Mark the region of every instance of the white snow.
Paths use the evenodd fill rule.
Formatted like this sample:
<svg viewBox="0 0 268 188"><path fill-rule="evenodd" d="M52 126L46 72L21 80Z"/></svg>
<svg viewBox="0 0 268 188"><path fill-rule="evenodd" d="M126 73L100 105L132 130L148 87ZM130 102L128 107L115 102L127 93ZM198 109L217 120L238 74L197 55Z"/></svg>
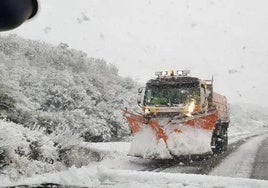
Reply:
<svg viewBox="0 0 268 188"><path fill-rule="evenodd" d="M85 147L90 148L90 150L99 152L103 154L103 160L99 162L92 162L88 165L80 168L72 167L69 169L64 171L32 176L28 178L23 178L18 181L13 181L4 175L0 176L0 184L4 186L8 185L31 184L35 184L47 182L64 184L67 185L76 185L92 187L188 187L190 188L209 187L213 188L218 187L268 187L268 181L247 179L250 173L255 153L261 141L266 136L262 136L251 139L251 141L243 145L235 152L230 155L217 167L212 171L210 175L206 175L186 174L176 173L176 169L165 170L165 172L141 172L154 163L154 160L135 158L128 155L131 145L130 143L119 142L99 143L80 143L81 147ZM233 143L240 139L243 139L253 135L267 132L267 128L263 127L262 125L262 119L259 120L261 123L256 123L249 126L244 126L244 124L239 124L239 121L245 121L244 116L240 117L244 119L236 118L235 129L231 123L230 135L231 135L229 142ZM146 143L140 143L140 147L144 147ZM248 116L253 115L249 109L248 111ZM253 110L257 108L248 107ZM247 122L251 122L250 117ZM146 133L150 135L150 131ZM180 168L179 166L175 168Z"/></svg>
<svg viewBox="0 0 268 188"><path fill-rule="evenodd" d="M144 126L139 132L135 134L133 139L129 153L130 155L143 157L144 158L149 158L164 159L173 158L170 154L168 149L167 149L165 141L162 139L158 139L156 136L155 132L148 126Z"/></svg>
<svg viewBox="0 0 268 188"><path fill-rule="evenodd" d="M180 126L181 133L178 133L174 132L169 134L168 137L167 142L167 146L170 152L174 155L178 156L182 155L201 154L212 152L210 144L211 144L212 131L206 130L196 127Z"/></svg>
<svg viewBox="0 0 268 188"><path fill-rule="evenodd" d="M128 153L131 143L129 142L104 142L94 143L84 142L80 144L81 146L89 148L94 151L96 151L106 153L118 152L119 153Z"/></svg>
<svg viewBox="0 0 268 188"><path fill-rule="evenodd" d="M133 156L139 156L143 158L168 159L174 156L188 155L193 154L197 154L212 153L210 144L211 142L212 131L206 130L196 127L192 127L180 125L175 126L173 125L167 125L164 131L168 138L166 142L162 139L157 139L155 132L148 126L145 125L139 132L135 134L132 142L129 154ZM178 129L183 131L179 133L173 131L174 129Z"/></svg>
<svg viewBox="0 0 268 188"><path fill-rule="evenodd" d="M191 69L194 75L209 77L214 74L215 81L215 90L226 95L232 104L231 125L229 130L230 144L249 136L259 134L267 128L268 120L267 109L259 106L268 106L267 88L267 62L268 26L267 1L262 0L257 3L250 0L225 1L207 0L198 1L188 0L183 1L165 0L137 0L133 1L119 0L102 0L96 1L80 0L79 3L69 0L40 0L41 10L38 17L11 32L29 38L42 40L56 44L64 42L75 48L84 50L91 56L104 58L111 63L118 65L121 75L134 77L139 81L144 81L153 75L153 71L185 68ZM26 160L13 159L16 165L28 170L30 177L22 177L19 181L11 179L4 174L0 174L0 186L49 182L71 185L79 185L93 187L185 187L189 188L206 187L216 188L235 187L268 187L268 181L255 180L244 178L236 178L237 176L248 177L256 150L263 137L257 137L244 145L236 152L230 155L221 165L214 169L213 174L234 177L208 176L202 175L141 172L146 164L150 164L150 160L142 160L127 156L130 148L130 143L81 143L81 146L104 154L101 162L93 162L80 168L72 167L65 171L55 172L49 165L41 163L30 163ZM20 125L1 123L0 136L15 140L10 147L22 146L27 153L28 150L24 133L40 139L42 143L49 142L42 148L44 155L52 154L49 139L26 129L22 129ZM137 150L141 153L146 153L152 143L161 147L161 154L166 155L162 142L158 143L149 131L145 130L142 134L146 134L151 140L133 140L138 144L129 151ZM169 139L169 148L176 154L175 146L183 143L171 142ZM239 105L233 103L240 102L259 104L257 108L247 104ZM31 175L40 169L44 172L50 172L42 175ZM19 87L14 83L9 85L15 90ZM160 150L153 147L154 151L146 154L152 154ZM8 146L5 139L0 146ZM40 76L36 71L32 76ZM197 140L205 137L206 133ZM114 96L113 91L110 96ZM232 171L235 167L237 171Z"/></svg>
<svg viewBox="0 0 268 188"><path fill-rule="evenodd" d="M37 184L42 182L46 182L59 183L65 185L72 185L94 187L114 187L118 188L125 187L157 187L161 188L168 187L176 187L199 188L213 188L217 187L226 188L251 188L253 187L264 188L268 186L268 181L247 179L241 178L230 178L215 176L184 174L157 173L151 172L142 172L131 170L119 170L109 169L100 165L98 168L89 168L83 167L80 169L71 168L69 171L64 171L57 174L49 174L41 176L37 176L17 183L17 185L22 184Z"/></svg>
<svg viewBox="0 0 268 188"><path fill-rule="evenodd" d="M198 188L202 187L211 188L220 187L224 188L226 187L230 188L247 187L264 187L268 186L268 181L252 180L248 179L236 178L228 178L216 176L195 175L183 174L177 174L161 173L143 172L120 170L109 170L104 168L99 170L100 181L101 179L104 184L107 179L110 185L106 187L137 187L138 185L141 187L181 187Z"/></svg>
<svg viewBox="0 0 268 188"><path fill-rule="evenodd" d="M259 147L261 143L264 139L268 137L267 133L265 135L254 138L242 145L238 150L238 151L231 153L220 165L213 169L210 173L210 175L214 175L232 177L237 177L250 178L251 173L253 169L254 160Z"/></svg>
<svg viewBox="0 0 268 188"><path fill-rule="evenodd" d="M0 119L0 155L2 151L6 152L4 154L7 161L11 163L8 168L1 169L0 180L5 174L15 181L22 175L26 177L32 176L38 173L46 173L55 171L59 171L65 169L63 165L57 162L58 156L56 150L57 148L53 146L54 142L50 138L41 132L36 130L32 130L25 128L20 125L10 122L6 122ZM54 164L48 162L53 160ZM31 147L33 144L37 144L35 146Z"/></svg>

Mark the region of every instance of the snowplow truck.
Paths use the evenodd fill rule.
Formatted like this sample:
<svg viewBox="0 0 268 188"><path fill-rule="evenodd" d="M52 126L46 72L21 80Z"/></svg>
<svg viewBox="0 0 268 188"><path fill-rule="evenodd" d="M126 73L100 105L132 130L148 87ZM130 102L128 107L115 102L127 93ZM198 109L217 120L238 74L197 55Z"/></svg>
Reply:
<svg viewBox="0 0 268 188"><path fill-rule="evenodd" d="M180 156L196 155L209 153L220 154L227 150L228 140L227 130L229 125L229 111L226 97L219 94L213 91L213 80L202 80L196 77L189 76L190 71L186 70L180 70L176 71L161 71L155 73L156 78L152 79L147 82L145 87L138 89L138 97L137 102L141 109L140 113L134 113L124 109L124 115L130 127L133 137L129 154L133 156L152 159L168 159Z"/></svg>

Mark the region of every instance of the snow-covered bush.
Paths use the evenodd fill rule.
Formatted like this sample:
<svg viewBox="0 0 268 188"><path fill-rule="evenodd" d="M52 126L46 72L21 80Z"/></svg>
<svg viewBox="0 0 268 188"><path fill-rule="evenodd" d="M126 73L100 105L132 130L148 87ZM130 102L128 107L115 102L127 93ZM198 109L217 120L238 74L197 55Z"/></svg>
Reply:
<svg viewBox="0 0 268 188"><path fill-rule="evenodd" d="M45 129L37 125L32 129L26 128L19 124L16 124L12 122L8 122L4 120L0 120L0 167L1 175L6 175L13 180L17 180L22 177L62 170L72 166L81 167L95 161L99 161L104 157L102 153L97 152L87 147L84 147L82 143L83 141L81 137L67 127L60 125L50 135L44 134Z"/></svg>
<svg viewBox="0 0 268 188"><path fill-rule="evenodd" d="M12 178L16 179L19 175L30 176L34 174L39 174L59 170L64 168L64 165L60 162L58 153L57 148L52 140L44 134L43 135L42 130L31 130L20 125L10 122L0 120L0 148L1 152L0 163L1 163L0 168L2 173L8 175Z"/></svg>
<svg viewBox="0 0 268 188"><path fill-rule="evenodd" d="M57 130L58 126L66 127L76 134L84 137L85 141L105 141L118 140L129 134L129 129L126 123L123 119L122 110L126 107L130 108L135 105L135 95L137 86L134 81L129 78L123 78L117 75L118 69L114 66L101 59L89 58L84 52L68 49L68 44L61 44L54 46L35 41L25 40L13 35L6 37L0 37L0 84L1 88L0 95L1 102L0 107L0 113L8 119L25 126L31 128L37 125L45 128L48 135Z"/></svg>
<svg viewBox="0 0 268 188"><path fill-rule="evenodd" d="M80 145L84 141L94 142L119 140L129 135L129 127L123 119L122 110L126 107L131 108L136 105L135 96L137 86L133 80L118 76L118 70L114 65L108 64L102 59L89 58L85 53L70 49L65 43L54 46L35 41L25 40L14 35L6 37L0 37L0 166L1 172L15 179L21 175L26 176L59 170L74 165L78 167L86 165L91 161L101 160L102 155Z"/></svg>

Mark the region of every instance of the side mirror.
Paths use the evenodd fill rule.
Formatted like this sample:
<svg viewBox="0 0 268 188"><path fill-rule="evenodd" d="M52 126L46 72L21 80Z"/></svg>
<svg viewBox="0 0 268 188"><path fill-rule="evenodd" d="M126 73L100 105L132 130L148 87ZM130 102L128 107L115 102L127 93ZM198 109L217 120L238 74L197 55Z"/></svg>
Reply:
<svg viewBox="0 0 268 188"><path fill-rule="evenodd" d="M141 104L141 96L138 96L137 101L138 106L142 105Z"/></svg>
<svg viewBox="0 0 268 188"><path fill-rule="evenodd" d="M27 20L35 16L38 11L38 4L37 0L0 0L0 31L5 31L13 29L17 27Z"/></svg>
<svg viewBox="0 0 268 188"><path fill-rule="evenodd" d="M142 87L138 89L138 94L141 94L143 92L144 88L145 87Z"/></svg>
<svg viewBox="0 0 268 188"><path fill-rule="evenodd" d="M138 89L138 93L137 102L138 106L140 106L141 108L142 98L143 96L142 95L144 88L145 87L142 87Z"/></svg>

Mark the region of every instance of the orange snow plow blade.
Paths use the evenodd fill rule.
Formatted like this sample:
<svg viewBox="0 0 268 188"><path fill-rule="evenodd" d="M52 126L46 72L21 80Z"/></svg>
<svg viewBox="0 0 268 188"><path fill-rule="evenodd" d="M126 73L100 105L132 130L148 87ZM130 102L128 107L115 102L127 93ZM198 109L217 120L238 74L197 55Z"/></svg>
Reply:
<svg viewBox="0 0 268 188"><path fill-rule="evenodd" d="M149 120L148 120L141 115L137 114L135 114L126 110L124 110L124 115L130 126L132 134L136 134L143 126L149 126L155 133L158 139L162 139L166 142L168 138L164 130L165 126L177 125L181 125L199 128L206 130L213 130L216 124L218 117L218 115L216 111L212 111L211 113L198 114L193 116L189 118L180 119L176 120L170 120L164 125L160 125L158 121L153 119ZM184 132L178 128L174 128L172 132L179 133L177 134Z"/></svg>
<svg viewBox="0 0 268 188"><path fill-rule="evenodd" d="M147 121L142 115L138 115L130 112L126 110L124 110L124 115L126 118L130 126L132 134L134 134L138 132L142 126L148 125L154 130L156 134L159 139L162 138L166 143L167 138L166 133L165 135L164 131L160 126L157 121L152 121L152 120L148 122Z"/></svg>

